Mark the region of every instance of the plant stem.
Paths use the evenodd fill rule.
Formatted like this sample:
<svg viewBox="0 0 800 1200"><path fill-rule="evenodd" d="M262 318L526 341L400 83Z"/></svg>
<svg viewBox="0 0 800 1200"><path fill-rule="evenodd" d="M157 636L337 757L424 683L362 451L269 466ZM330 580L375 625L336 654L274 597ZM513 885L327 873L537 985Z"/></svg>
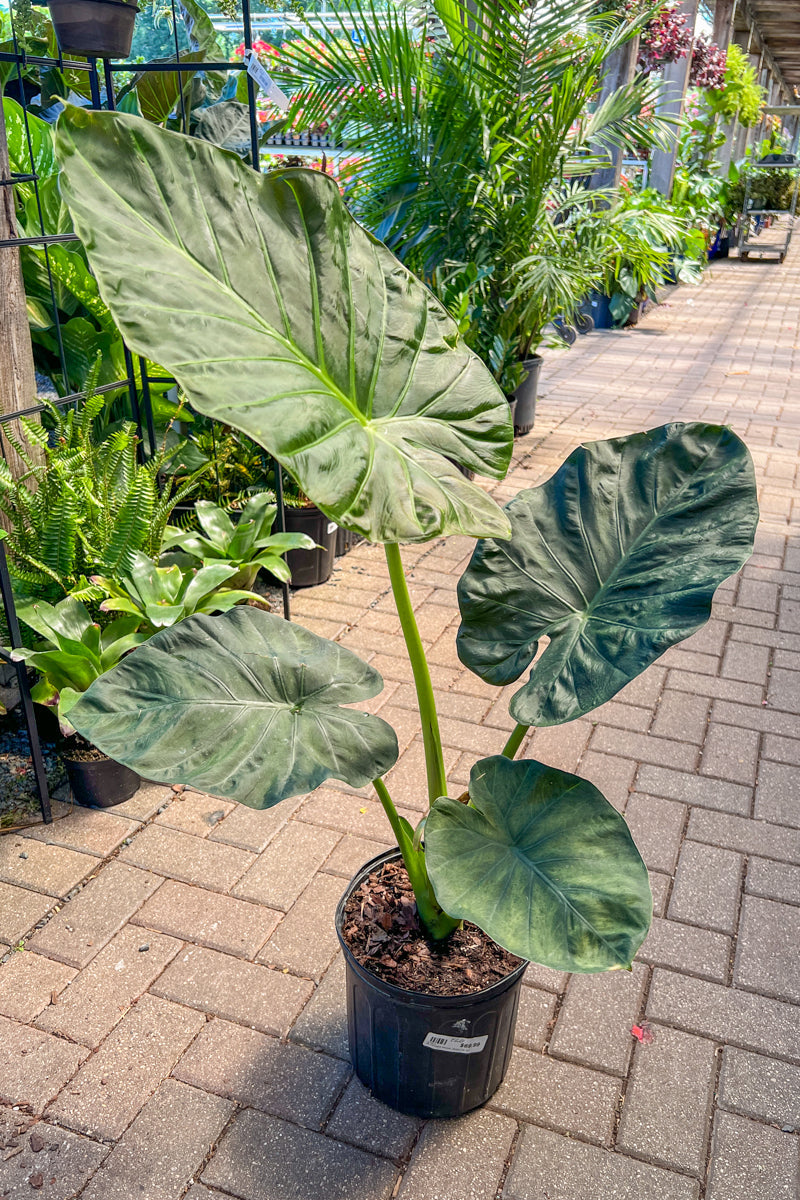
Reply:
<svg viewBox="0 0 800 1200"><path fill-rule="evenodd" d="M529 728L527 725L517 724L502 751L502 755L510 759L514 758Z"/></svg>
<svg viewBox="0 0 800 1200"><path fill-rule="evenodd" d="M426 763L429 804L433 804L438 797L446 795L446 782L443 755L438 720L429 669L413 610L400 555L398 544L386 544L385 549L392 589L412 669L418 701Z"/></svg>
<svg viewBox="0 0 800 1200"><path fill-rule="evenodd" d="M449 916L437 902L427 871L423 848L415 849L413 843L414 831L409 822L398 814L383 779L375 778L373 785L386 813L396 837L413 889L419 917L428 934L436 940L444 939L460 926L460 920Z"/></svg>

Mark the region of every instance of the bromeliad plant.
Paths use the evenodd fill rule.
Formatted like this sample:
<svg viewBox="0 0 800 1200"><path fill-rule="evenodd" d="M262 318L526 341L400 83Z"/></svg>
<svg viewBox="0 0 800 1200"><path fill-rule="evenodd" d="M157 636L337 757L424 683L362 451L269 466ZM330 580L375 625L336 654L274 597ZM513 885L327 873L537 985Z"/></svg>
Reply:
<svg viewBox="0 0 800 1200"><path fill-rule="evenodd" d="M272 533L272 527L277 513L272 494L263 492L250 497L235 524L223 509L209 501L196 501L195 514L203 532L188 531L172 526L167 526L162 544L164 551L176 547L206 567L223 562L236 570L227 581L227 587L251 589L260 569L265 569L281 580L289 582L292 574L283 557L289 550L300 549L313 550L316 544L305 534L284 532Z"/></svg>
<svg viewBox="0 0 800 1200"><path fill-rule="evenodd" d="M382 719L349 706L379 693L381 676L347 649L271 614L240 607L219 617L195 616L160 632L92 686L71 712L76 727L103 751L154 779L187 783L262 809L336 777L357 788L373 781L408 868L422 921L433 939L444 939L466 918L518 955L570 971L628 967L648 928L652 909L647 874L624 820L591 783L532 760L514 761L530 726L557 725L592 711L708 618L713 589L749 556L757 514L752 465L744 445L725 427L676 425L577 449L548 484L522 493L503 511L454 464L502 479L510 462L512 431L506 399L432 294L349 216L336 185L319 173L293 169L266 178L247 169L238 158L118 114L71 110L61 119L58 142L67 199L101 286L130 345L173 370L194 408L243 430L271 452L329 518L383 545L419 700L430 809L416 830L398 814L384 777L398 755L395 732ZM467 797L449 798L433 688L402 565L400 542L424 542L450 532L481 539L460 586L462 661L484 679L501 686L525 676L544 637L549 643L510 704L517 725L502 752L474 765ZM132 162L149 164L149 187L142 193ZM145 276L140 265L157 257L161 269Z"/></svg>

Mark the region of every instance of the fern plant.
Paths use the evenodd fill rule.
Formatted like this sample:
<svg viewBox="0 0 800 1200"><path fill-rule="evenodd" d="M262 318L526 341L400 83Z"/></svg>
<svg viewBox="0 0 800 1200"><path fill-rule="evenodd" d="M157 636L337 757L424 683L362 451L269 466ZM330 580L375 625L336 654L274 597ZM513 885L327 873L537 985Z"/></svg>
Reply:
<svg viewBox="0 0 800 1200"><path fill-rule="evenodd" d="M138 440L135 424L126 421L102 437L97 437L97 425L107 402L104 396L89 395L82 409L63 412L48 403L46 415L50 429L23 417L21 421L28 443L41 451L42 462L35 461L29 447L7 430L7 435L28 470L15 480L5 462L0 462L0 508L9 526L4 538L16 591L31 598L56 600L70 593L84 601L99 599L102 593L87 581L90 574L120 575L131 570L136 553L157 555L172 508L192 493L201 472L195 473L178 486L163 473L166 465L178 448L168 451L164 447L144 464L137 461Z"/></svg>

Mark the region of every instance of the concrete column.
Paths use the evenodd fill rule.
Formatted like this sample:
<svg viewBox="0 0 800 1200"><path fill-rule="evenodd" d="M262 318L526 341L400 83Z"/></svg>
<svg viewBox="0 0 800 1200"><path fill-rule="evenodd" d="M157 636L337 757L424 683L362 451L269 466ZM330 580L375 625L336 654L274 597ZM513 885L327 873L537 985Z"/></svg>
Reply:
<svg viewBox="0 0 800 1200"><path fill-rule="evenodd" d="M664 70L665 98L660 107L660 114L679 119L683 112L691 65L691 50L684 58L675 63L668 64ZM651 162L649 181L651 186L666 196L670 195L674 178L677 143L679 132L678 127L673 127L670 137L670 146L665 150L654 151ZM694 30L698 7L698 0L684 0L677 11L686 16L689 29Z"/></svg>

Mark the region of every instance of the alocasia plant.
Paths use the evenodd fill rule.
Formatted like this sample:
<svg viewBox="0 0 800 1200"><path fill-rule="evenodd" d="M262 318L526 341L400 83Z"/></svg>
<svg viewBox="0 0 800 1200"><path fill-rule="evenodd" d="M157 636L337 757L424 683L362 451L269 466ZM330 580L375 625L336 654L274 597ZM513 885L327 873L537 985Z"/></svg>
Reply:
<svg viewBox="0 0 800 1200"><path fill-rule="evenodd" d="M60 120L57 142L68 203L103 293L130 345L171 369L196 408L247 432L281 461L312 500L337 522L383 544L419 700L431 808L415 829L398 814L383 777L398 755L393 731L382 720L345 707L377 693L381 678L346 649L253 609L193 618L157 634L91 687L71 714L78 729L103 750L153 779L185 782L262 809L335 777L357 787L372 779L408 867L422 921L433 938L445 938L463 918L473 920L510 951L560 969L585 972L628 966L647 932L652 906L646 870L622 816L584 779L530 760L514 761L529 725L565 722L601 704L707 618L714 588L750 554L757 515L753 468L746 448L727 428L682 424L580 448L548 484L521 494L503 511L448 460L501 479L510 460L512 433L507 406L488 372L459 340L457 328L431 295L349 216L333 181L302 169L261 178L233 156L120 114L68 110ZM517 726L500 754L475 763L466 796L449 799L433 688L403 569L399 542L426 540L453 530L481 538L461 586L460 655L468 667L498 685L517 679L531 665L541 636L550 643L512 703Z"/></svg>

